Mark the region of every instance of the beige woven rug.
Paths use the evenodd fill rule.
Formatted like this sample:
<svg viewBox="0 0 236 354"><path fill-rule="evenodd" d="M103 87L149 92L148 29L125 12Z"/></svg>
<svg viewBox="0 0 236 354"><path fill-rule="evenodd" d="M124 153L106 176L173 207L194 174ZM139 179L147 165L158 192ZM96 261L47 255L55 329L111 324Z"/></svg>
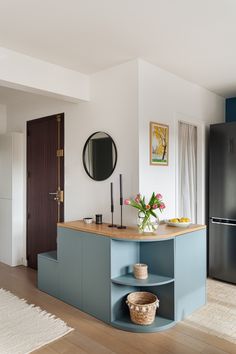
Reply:
<svg viewBox="0 0 236 354"><path fill-rule="evenodd" d="M0 289L0 354L26 354L31 352L63 336L73 330L73 329L67 326L63 321L33 305L27 304L25 300L20 299L4 289Z"/></svg>
<svg viewBox="0 0 236 354"><path fill-rule="evenodd" d="M207 279L207 304L187 318L184 323L192 327L196 328L205 332L225 339L231 342L236 344L236 285L229 284L210 279Z"/></svg>

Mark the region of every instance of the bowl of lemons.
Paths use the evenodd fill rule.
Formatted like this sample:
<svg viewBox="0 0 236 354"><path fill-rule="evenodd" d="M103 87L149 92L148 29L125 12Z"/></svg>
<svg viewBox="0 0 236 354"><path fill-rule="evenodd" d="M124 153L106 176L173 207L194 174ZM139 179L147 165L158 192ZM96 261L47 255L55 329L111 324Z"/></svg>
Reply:
<svg viewBox="0 0 236 354"><path fill-rule="evenodd" d="M167 220L166 219L166 224L170 226L179 227L187 227L191 224L191 220L189 218L185 217L180 217L182 218L174 218Z"/></svg>

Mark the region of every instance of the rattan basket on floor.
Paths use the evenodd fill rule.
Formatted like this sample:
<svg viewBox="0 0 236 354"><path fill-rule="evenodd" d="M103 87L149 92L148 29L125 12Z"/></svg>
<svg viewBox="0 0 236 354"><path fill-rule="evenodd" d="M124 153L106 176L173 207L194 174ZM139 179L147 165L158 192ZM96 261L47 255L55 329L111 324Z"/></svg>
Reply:
<svg viewBox="0 0 236 354"><path fill-rule="evenodd" d="M128 295L127 298L126 302L129 308L131 321L136 324L143 325L149 325L153 323L155 319L156 311L157 307L159 307L159 301L156 295L152 293L148 292L133 292Z"/></svg>

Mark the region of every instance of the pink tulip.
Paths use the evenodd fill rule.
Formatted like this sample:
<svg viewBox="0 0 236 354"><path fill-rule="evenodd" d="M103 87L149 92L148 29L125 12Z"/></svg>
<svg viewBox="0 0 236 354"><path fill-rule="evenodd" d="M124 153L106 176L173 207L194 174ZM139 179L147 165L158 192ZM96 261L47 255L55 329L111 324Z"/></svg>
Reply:
<svg viewBox="0 0 236 354"><path fill-rule="evenodd" d="M125 205L130 205L131 203L132 202L128 199L125 199L124 202Z"/></svg>
<svg viewBox="0 0 236 354"><path fill-rule="evenodd" d="M141 195L139 194L138 193L135 199L135 202L138 203L140 202L140 199Z"/></svg>
<svg viewBox="0 0 236 354"><path fill-rule="evenodd" d="M159 207L161 209L165 209L165 207L166 207L164 203L161 203Z"/></svg>
<svg viewBox="0 0 236 354"><path fill-rule="evenodd" d="M164 197L160 194L156 194L156 198L158 199L162 199Z"/></svg>
<svg viewBox="0 0 236 354"><path fill-rule="evenodd" d="M158 207L157 203L156 205L155 203L152 208L155 209L159 208Z"/></svg>

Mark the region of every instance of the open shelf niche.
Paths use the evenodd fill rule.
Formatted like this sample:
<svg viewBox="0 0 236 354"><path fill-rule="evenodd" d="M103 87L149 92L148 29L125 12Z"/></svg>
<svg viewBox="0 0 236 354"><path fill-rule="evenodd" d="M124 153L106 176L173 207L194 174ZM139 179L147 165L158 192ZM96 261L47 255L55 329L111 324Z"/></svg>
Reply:
<svg viewBox="0 0 236 354"><path fill-rule="evenodd" d="M124 242L117 240L112 240L111 245L111 322L113 326L124 330L138 332L154 332L169 328L175 323L174 318L174 239L168 239L155 242L144 242L140 241L134 242ZM157 315L153 324L148 326L137 325L131 322L129 315L129 310L126 304L126 299L128 294L135 291L146 291L154 293L160 301L160 307L157 311ZM144 280L134 279L133 272L133 265L136 263L144 263L148 265L148 278Z"/></svg>

